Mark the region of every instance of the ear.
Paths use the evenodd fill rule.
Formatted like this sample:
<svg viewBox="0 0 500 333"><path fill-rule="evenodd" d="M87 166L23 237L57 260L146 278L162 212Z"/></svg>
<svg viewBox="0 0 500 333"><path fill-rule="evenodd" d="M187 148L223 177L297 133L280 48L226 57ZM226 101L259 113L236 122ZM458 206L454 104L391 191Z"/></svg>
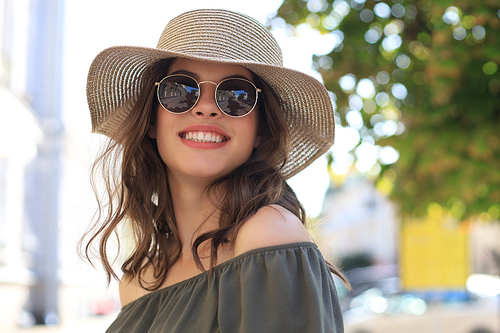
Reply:
<svg viewBox="0 0 500 333"><path fill-rule="evenodd" d="M156 126L154 124L150 124L148 130L147 135L148 133L149 138L154 139L156 139Z"/></svg>

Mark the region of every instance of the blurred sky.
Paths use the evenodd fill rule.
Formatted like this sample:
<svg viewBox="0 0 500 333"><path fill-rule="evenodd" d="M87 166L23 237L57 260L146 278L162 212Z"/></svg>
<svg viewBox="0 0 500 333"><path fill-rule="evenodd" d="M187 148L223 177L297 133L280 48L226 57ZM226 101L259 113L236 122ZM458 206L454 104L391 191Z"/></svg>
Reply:
<svg viewBox="0 0 500 333"><path fill-rule="evenodd" d="M80 144L83 151L95 151L99 140L96 134L90 135L91 125L85 94L86 77L93 58L101 51L108 47L119 45L127 45L155 47L162 31L168 21L179 14L189 10L204 8L222 8L238 11L249 15L265 24L268 16L277 10L281 4L282 0L225 1L221 0L208 1L194 0L187 1L159 0L88 0L84 1L66 1L65 8L64 46L63 101L64 118L69 136ZM315 163L288 181L304 205L309 216L316 216L320 212L324 194L329 183L325 157L321 157ZM281 29L273 32L282 48L285 66L299 70L320 79L320 75L311 69L311 56L315 49L325 44L310 36L306 38L290 37Z"/></svg>

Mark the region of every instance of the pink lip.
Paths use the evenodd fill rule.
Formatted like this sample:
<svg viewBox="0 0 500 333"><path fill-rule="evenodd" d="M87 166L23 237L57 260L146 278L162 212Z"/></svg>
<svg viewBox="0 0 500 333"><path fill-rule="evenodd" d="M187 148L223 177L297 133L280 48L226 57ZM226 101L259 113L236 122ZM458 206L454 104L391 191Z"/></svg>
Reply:
<svg viewBox="0 0 500 333"><path fill-rule="evenodd" d="M224 130L219 127L215 125L207 124L194 124L186 127L178 133L179 138L180 138L182 143L189 147L199 149L213 149L220 148L224 146L229 142L230 138L228 134ZM188 140L182 138L181 134L187 132L195 132L193 131L213 132L218 134L228 139L220 143L197 142Z"/></svg>

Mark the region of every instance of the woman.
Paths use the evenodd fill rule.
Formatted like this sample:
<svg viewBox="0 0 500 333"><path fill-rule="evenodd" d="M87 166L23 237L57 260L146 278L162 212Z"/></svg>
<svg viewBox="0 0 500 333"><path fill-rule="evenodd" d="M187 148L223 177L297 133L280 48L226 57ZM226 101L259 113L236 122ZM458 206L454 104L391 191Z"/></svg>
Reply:
<svg viewBox="0 0 500 333"><path fill-rule="evenodd" d="M107 332L343 332L343 326L338 300L330 271L342 276L336 268L326 263L304 227L306 213L285 180L304 168L328 149L333 142L334 116L330 99L322 84L307 75L283 67L279 46L264 26L245 15L224 10L198 10L182 14L169 22L162 34L156 49L133 47L112 47L100 53L90 68L87 91L94 132L105 134L112 139L94 166L102 165L108 197L106 204L100 202L100 215L86 248L87 258L91 244L98 241L101 260L108 275L117 278L111 267L107 252L107 241L125 223L134 236L134 248L122 266L123 276L120 282L122 310Z"/></svg>

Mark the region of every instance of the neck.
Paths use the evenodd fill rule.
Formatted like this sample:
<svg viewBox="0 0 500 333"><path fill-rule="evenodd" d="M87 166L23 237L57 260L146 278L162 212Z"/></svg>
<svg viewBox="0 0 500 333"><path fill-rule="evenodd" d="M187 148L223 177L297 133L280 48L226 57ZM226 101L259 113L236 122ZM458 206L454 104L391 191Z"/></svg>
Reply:
<svg viewBox="0 0 500 333"><path fill-rule="evenodd" d="M182 256L185 258L191 258L191 249L194 241L200 234L214 229L218 227L217 211L208 198L205 190L210 182L203 182L198 179L186 179L172 176L169 172L169 183L177 227L180 237L182 245ZM203 251L203 247L199 248Z"/></svg>

